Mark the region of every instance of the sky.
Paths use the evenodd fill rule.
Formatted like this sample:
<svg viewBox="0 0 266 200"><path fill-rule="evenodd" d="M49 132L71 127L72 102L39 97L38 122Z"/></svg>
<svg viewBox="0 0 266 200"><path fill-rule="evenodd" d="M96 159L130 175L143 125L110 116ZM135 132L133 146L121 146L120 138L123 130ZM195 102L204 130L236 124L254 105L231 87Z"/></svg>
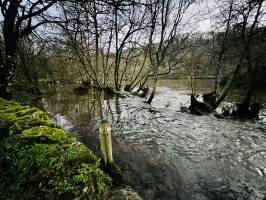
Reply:
<svg viewBox="0 0 266 200"><path fill-rule="evenodd" d="M185 21L188 20L189 20L189 18L197 18L197 17L201 15L204 16L201 18L208 18L210 17L208 13L213 7L214 5L214 0L204 0L199 4L192 4L187 13L189 14L185 17ZM193 22L193 28L194 32L196 30L199 32L206 32L211 31L211 24L210 19L200 19L199 21L195 22ZM55 7L54 8L50 8L48 12L51 14L56 16L58 11ZM0 21L4 20L3 19L3 17L0 13ZM195 16L196 14L198 16L196 17Z"/></svg>
<svg viewBox="0 0 266 200"><path fill-rule="evenodd" d="M192 21L193 27L192 26L193 31L202 32L208 32L213 30L213 28L212 26L214 23L213 19L212 19L216 9L215 8L215 1L213 0L204 0L199 3L195 3L190 6L184 19L188 18L187 19Z"/></svg>

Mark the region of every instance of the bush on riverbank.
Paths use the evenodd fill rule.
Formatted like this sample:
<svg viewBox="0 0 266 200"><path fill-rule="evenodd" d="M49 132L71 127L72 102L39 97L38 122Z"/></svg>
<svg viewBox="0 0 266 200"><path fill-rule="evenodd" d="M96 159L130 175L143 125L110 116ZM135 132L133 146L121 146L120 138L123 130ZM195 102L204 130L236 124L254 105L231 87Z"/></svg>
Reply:
<svg viewBox="0 0 266 200"><path fill-rule="evenodd" d="M110 177L99 168L99 163L93 153L84 145L80 143L72 136L57 125L47 116L47 114L36 108L31 108L22 106L15 102L5 100L0 98L0 175L0 193L2 199L73 199L78 196L81 199L106 199L111 183Z"/></svg>

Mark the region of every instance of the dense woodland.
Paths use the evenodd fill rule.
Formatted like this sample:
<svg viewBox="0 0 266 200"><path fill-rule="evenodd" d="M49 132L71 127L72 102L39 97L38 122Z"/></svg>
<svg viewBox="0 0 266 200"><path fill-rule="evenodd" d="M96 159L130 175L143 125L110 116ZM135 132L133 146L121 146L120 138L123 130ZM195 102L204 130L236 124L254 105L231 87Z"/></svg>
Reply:
<svg viewBox="0 0 266 200"><path fill-rule="evenodd" d="M198 6L208 6L207 2L203 1L185 0L178 1L172 0L158 1L160 0L136 1L127 0L119 1L106 0L84 1L68 1L58 0L42 1L17 1L1 0L1 6L1 74L0 93L2 97L10 98L18 85L22 83L33 87L33 92L38 92L40 82L47 82L55 84L70 83L76 85L84 84L105 91L109 90L133 92L148 92L148 86L151 90L147 102L151 103L156 92L157 80L161 78L213 78L212 102L210 104L211 110L215 110L225 98L232 85L243 84L247 89L247 93L242 103L248 107L252 96L258 84L262 87L266 84L263 79L265 72L265 0L250 0L242 1L234 0L212 1L213 7L204 13L195 11ZM207 32L198 32L195 28L197 23L207 18L211 23L211 30ZM218 84L223 85L223 89L218 91Z"/></svg>

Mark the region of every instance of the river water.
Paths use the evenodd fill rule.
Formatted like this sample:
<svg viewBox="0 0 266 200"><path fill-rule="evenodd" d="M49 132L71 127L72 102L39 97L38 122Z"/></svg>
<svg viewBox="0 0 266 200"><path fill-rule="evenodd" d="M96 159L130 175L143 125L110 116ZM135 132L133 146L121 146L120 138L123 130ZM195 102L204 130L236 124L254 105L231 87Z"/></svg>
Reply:
<svg viewBox="0 0 266 200"><path fill-rule="evenodd" d="M115 162L122 168L124 182L135 189L147 200L154 200L158 199L169 200L264 200L266 193L266 124L263 119L256 121L246 121L218 119L211 114L207 116L197 116L180 112L180 105L189 105L190 85L188 81L180 80L166 80L160 81L157 93L151 105L144 104L144 99L137 97L103 99L94 95L75 96L70 86L59 88L56 93L43 98L42 102L46 111L54 117L57 122L78 137L80 141L87 145L100 156L99 130L100 114L112 124L113 150ZM207 79L196 82L196 91L200 92L209 90L210 83ZM227 100L229 102L237 102L241 97L244 91L240 89L232 91ZM258 101L266 102L266 93L262 91L256 94ZM266 115L264 110L261 114L261 119Z"/></svg>

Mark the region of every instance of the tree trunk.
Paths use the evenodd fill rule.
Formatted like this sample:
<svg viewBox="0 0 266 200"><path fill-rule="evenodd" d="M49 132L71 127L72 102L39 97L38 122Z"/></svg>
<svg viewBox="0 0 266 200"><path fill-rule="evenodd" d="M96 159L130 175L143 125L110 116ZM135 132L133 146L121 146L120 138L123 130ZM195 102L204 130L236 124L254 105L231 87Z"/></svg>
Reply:
<svg viewBox="0 0 266 200"><path fill-rule="evenodd" d="M251 100L253 94L255 90L255 88L254 87L250 87L248 90L248 91L244 100L243 100L242 104L247 105L249 108Z"/></svg>
<svg viewBox="0 0 266 200"><path fill-rule="evenodd" d="M11 91L9 87L10 86L12 85L14 81L15 71L17 66L16 63L16 52L15 54L16 49L7 49L10 47L6 47L5 54L4 63L5 64L1 66L0 84L0 96L6 98L11 98Z"/></svg>
<svg viewBox="0 0 266 200"><path fill-rule="evenodd" d="M155 78L154 81L153 89L149 98L147 101L148 104L152 104L151 103L154 97L156 92L157 78Z"/></svg>
<svg viewBox="0 0 266 200"><path fill-rule="evenodd" d="M137 91L137 93L141 91L144 87L144 86L146 83L148 79L148 75L147 75L144 81L142 82L144 83L140 83L140 85Z"/></svg>
<svg viewBox="0 0 266 200"><path fill-rule="evenodd" d="M19 34L17 29L16 28L15 24L16 24L15 20L17 16L19 3L16 1L11 1L9 8L6 12L6 15L3 22L3 34L5 53L3 57L3 65L1 66L0 85L0 96L6 98L11 98L11 92L9 86L12 85L15 73L16 67L16 54L18 43L19 38L18 34Z"/></svg>
<svg viewBox="0 0 266 200"><path fill-rule="evenodd" d="M0 80L0 96L4 98L10 99L11 98L11 94L8 90L9 74L9 73L6 67L2 65L1 67Z"/></svg>
<svg viewBox="0 0 266 200"><path fill-rule="evenodd" d="M9 86L13 84L14 80L15 72L17 66L16 61L16 55L17 43L15 37L13 42L9 35L4 37L5 47L5 55L3 61L4 61L2 66L1 66L0 85L0 96L6 98L11 98L11 91L9 87Z"/></svg>
<svg viewBox="0 0 266 200"><path fill-rule="evenodd" d="M241 66L242 62L241 60L240 64L237 65L231 76L223 90L219 97L214 105L214 110L218 107L225 98L227 95L232 85L236 75L237 75L238 72Z"/></svg>

